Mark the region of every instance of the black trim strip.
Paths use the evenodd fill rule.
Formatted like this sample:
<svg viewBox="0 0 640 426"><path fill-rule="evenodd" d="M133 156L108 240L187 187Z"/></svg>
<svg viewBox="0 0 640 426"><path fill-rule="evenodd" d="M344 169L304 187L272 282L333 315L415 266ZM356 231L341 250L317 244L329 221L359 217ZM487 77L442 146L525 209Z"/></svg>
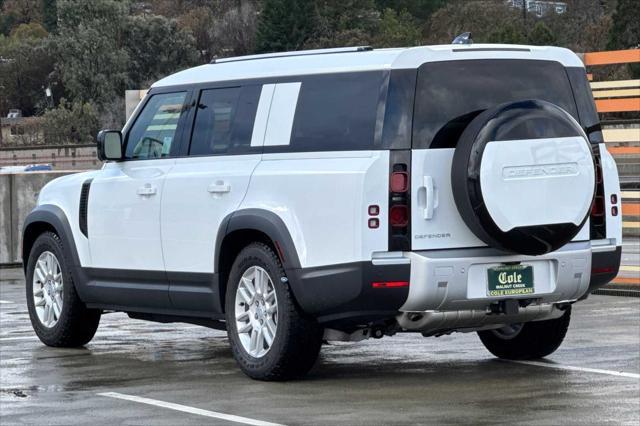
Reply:
<svg viewBox="0 0 640 426"><path fill-rule="evenodd" d="M79 227L83 235L88 238L88 201L91 184L93 179L87 179L82 185L79 204Z"/></svg>

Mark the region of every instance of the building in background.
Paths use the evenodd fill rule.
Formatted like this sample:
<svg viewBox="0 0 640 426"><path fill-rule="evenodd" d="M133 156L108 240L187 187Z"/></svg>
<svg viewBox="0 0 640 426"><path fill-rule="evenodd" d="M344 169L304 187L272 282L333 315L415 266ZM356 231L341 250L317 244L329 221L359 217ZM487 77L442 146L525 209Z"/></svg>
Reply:
<svg viewBox="0 0 640 426"><path fill-rule="evenodd" d="M539 17L541 17L548 13L553 12L557 14L561 14L567 12L567 3L559 1L539 0L507 0L507 3L512 7L520 8L526 7L527 11L534 14Z"/></svg>

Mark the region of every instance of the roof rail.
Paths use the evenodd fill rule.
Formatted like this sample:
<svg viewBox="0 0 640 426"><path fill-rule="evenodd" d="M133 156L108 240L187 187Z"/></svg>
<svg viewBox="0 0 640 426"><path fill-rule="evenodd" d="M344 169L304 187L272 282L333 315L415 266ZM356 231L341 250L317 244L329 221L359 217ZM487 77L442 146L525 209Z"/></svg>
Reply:
<svg viewBox="0 0 640 426"><path fill-rule="evenodd" d="M222 58L213 59L210 63L211 64L246 61L253 60L278 58L316 55L342 53L359 52L371 51L374 48L370 46L357 46L355 47L320 49L306 50L286 52L281 52L261 54Z"/></svg>

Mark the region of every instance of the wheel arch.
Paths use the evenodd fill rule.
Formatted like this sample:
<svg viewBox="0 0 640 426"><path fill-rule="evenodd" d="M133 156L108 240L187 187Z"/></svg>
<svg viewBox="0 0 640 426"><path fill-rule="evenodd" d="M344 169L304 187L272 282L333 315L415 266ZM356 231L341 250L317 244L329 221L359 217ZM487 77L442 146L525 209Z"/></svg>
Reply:
<svg viewBox="0 0 640 426"><path fill-rule="evenodd" d="M244 209L229 214L221 223L216 240L215 253L215 271L218 278L220 299L221 305L224 310L224 302L228 277L234 260L242 249L252 242L262 242L268 245L276 252L286 271L300 268L299 258L292 238L284 221L277 215L271 211L260 209Z"/></svg>
<svg viewBox="0 0 640 426"><path fill-rule="evenodd" d="M22 233L22 247L21 252L23 264L23 268L26 270L29 255L35 241L43 232L50 231L56 233L64 243L66 253L71 260L77 265L78 256L75 252L75 245L70 226L65 214L60 207L54 205L46 204L38 206L28 214L24 221Z"/></svg>

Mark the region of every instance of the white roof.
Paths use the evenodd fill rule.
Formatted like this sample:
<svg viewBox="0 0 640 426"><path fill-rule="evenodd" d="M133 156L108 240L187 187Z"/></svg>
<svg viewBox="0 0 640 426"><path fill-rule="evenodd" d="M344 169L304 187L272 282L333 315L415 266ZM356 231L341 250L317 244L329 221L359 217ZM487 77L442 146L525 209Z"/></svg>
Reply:
<svg viewBox="0 0 640 426"><path fill-rule="evenodd" d="M293 52L267 55L256 55L218 60L217 62L196 67L179 72L164 78L153 84L152 88L212 82L286 76L395 69L414 69L426 62L453 60L484 59L527 59L556 61L567 67L585 67L579 57L570 50L556 47L494 44L476 44L468 45L449 45L425 46L418 47L365 50L354 48Z"/></svg>

